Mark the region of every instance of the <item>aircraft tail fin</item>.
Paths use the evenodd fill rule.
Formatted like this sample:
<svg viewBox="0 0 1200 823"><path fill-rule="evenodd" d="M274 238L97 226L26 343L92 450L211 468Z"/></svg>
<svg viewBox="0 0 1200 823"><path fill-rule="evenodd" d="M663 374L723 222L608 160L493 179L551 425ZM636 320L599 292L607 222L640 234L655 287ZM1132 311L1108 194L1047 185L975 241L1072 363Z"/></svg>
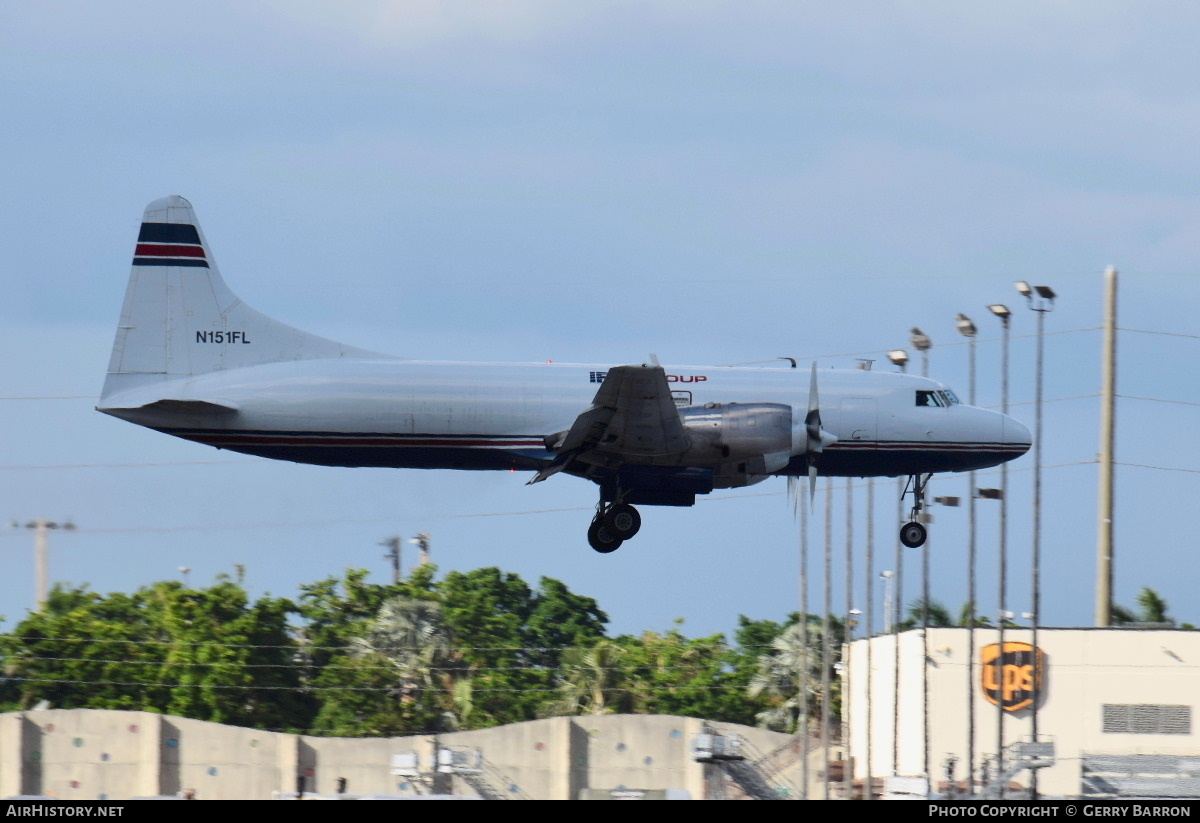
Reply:
<svg viewBox="0 0 1200 823"><path fill-rule="evenodd" d="M212 372L280 361L354 357L387 358L381 354L349 346L295 329L253 310L234 295L224 283L189 201L175 194L150 203L145 210L133 258L133 263L102 397L154 383Z"/></svg>

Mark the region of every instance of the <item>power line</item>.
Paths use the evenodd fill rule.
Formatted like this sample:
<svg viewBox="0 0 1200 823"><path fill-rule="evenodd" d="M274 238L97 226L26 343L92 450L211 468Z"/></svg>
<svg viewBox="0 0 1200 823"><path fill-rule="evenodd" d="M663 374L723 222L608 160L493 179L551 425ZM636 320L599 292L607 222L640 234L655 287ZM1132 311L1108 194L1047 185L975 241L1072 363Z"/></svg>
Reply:
<svg viewBox="0 0 1200 823"><path fill-rule="evenodd" d="M1185 405L1200 406L1200 402L1176 400L1141 396L1136 396L1121 394L1117 394L1116 397L1127 399L1141 400L1164 403Z"/></svg>
<svg viewBox="0 0 1200 823"><path fill-rule="evenodd" d="M1133 329L1121 327L1118 327L1118 331L1167 336L1195 339L1200 339L1200 335L1162 331L1152 330Z"/></svg>
<svg viewBox="0 0 1200 823"><path fill-rule="evenodd" d="M874 354L879 355L886 355L888 350L868 350L854 352L796 357L794 359L806 361L839 358L856 357ZM772 359L716 364L720 367L731 367L777 363L782 360L791 359L777 357ZM1072 334L1100 330L1100 326L1048 332L1044 336ZM969 341L955 341L946 343L932 343L930 348L939 348L969 345ZM1037 334L1015 335L1013 339L1035 339ZM996 342L1002 338L976 338L977 342Z"/></svg>
<svg viewBox="0 0 1200 823"><path fill-rule="evenodd" d="M258 644L237 644L233 643L130 639L124 638L61 638L38 636L0 635L0 639L40 642L100 644L123 644L135 646L159 646L238 649L285 649L304 653L317 650L334 651L345 651L348 646L318 646L305 644L301 641L286 645ZM594 646L517 646L483 647L455 646L456 651L519 651L537 653L593 650ZM732 648L727 642L719 641L703 644L698 640L691 642L712 647L713 649ZM769 644L739 646L746 649L770 649L775 647ZM416 651L423 647L394 647L398 650Z"/></svg>
<svg viewBox="0 0 1200 823"><path fill-rule="evenodd" d="M1200 469L1192 469L1171 467L1167 467L1144 464L1122 462L1118 461L1114 461L1117 465L1152 469L1165 471L1169 471L1187 473L1196 473L1200 474Z"/></svg>
<svg viewBox="0 0 1200 823"><path fill-rule="evenodd" d="M231 685L211 683L156 683L23 677L9 677L5 682L21 682L100 686L116 686L175 689L182 688L193 688L252 691L342 692L346 691L391 693L400 688L399 684L388 686L367 686L261 685ZM736 683L716 685L691 685L682 683L669 685L669 692L688 691L714 691L745 690L745 685ZM559 693L561 688L473 688L472 693ZM629 691L629 686L589 687L588 691L600 691L623 693Z"/></svg>
<svg viewBox="0 0 1200 823"><path fill-rule="evenodd" d="M8 664L17 666L31 662L137 665L170 668L196 668L227 669L232 666L242 669L278 669L304 671L313 669L347 671L397 671L402 668L394 664L384 665L339 665L333 664L315 665L308 661L300 660L287 663L245 663L234 660L225 660L205 662L164 660L118 660L87 658L55 657L29 657L17 655L9 658ZM532 664L524 666L476 666L466 662L457 666L442 666L420 667L422 671L451 673L458 672L476 674L483 672L522 672L532 674L552 674L577 671L584 667L588 671L621 672L684 672L703 668L704 664L678 665L633 664L625 666L581 667L562 664L555 666L541 666Z"/></svg>
<svg viewBox="0 0 1200 823"><path fill-rule="evenodd" d="M181 466L214 465L220 466L231 465L241 465L255 463L262 463L261 459L254 458L245 459L200 461L129 462L99 463L47 464L5 465L0 465L0 470L24 470L102 468L135 468Z"/></svg>
<svg viewBox="0 0 1200 823"><path fill-rule="evenodd" d="M266 522L233 524L201 524L174 526L148 526L101 528L76 528L77 533L96 534L175 533L186 532L320 528L344 525L362 525L395 522L396 517L377 517L373 518L349 518L307 521ZM521 516L541 514L592 511L594 506L575 506L542 509L435 515L427 516L432 520L453 520L492 517ZM711 495L698 499L696 503L714 503L766 497L779 497L787 494L786 490L780 491L717 495ZM1094 459L1065 462L1043 466L1043 469L1056 469L1097 463ZM997 474L998 470L977 471L977 475ZM1029 467L1009 469L1013 472L1032 471ZM0 531L0 537L13 537L13 533ZM865 482L857 486L865 487ZM1149 468L1167 468L1153 466Z"/></svg>
<svg viewBox="0 0 1200 823"><path fill-rule="evenodd" d="M95 401L100 399L93 395L66 395L62 396L0 396L0 400L19 401L46 400L68 400L85 399Z"/></svg>

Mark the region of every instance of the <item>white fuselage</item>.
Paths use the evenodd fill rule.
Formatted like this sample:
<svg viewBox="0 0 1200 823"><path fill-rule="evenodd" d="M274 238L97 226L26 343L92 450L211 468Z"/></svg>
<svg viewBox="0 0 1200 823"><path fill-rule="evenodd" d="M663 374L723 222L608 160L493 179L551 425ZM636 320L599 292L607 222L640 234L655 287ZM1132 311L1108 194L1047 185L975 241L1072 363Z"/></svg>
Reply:
<svg viewBox="0 0 1200 823"><path fill-rule="evenodd" d="M233 410L222 411L201 407L188 411L142 408L127 399L140 390L108 392L100 410L145 426L220 448L297 462L344 466L382 466L403 468L536 469L554 457L544 439L567 428L590 404L607 371L607 366L548 363L526 364L426 362L391 359L345 358L279 362L208 373L155 384L153 392L180 400L223 401ZM1028 428L1006 415L960 404L917 406L916 394L946 388L935 381L910 375L858 370L818 371L822 428L837 438L821 455L820 474L838 476L888 476L985 468L1023 454L1031 443ZM802 419L809 402L809 373L799 369L669 366L664 369L677 406L771 402L791 405ZM804 474L808 466L801 455L777 474Z"/></svg>

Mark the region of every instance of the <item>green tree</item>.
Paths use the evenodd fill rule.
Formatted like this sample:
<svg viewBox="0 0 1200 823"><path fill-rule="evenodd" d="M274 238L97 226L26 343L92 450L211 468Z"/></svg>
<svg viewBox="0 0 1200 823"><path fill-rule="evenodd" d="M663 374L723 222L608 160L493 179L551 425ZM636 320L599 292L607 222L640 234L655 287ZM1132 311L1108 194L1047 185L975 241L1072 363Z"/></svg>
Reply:
<svg viewBox="0 0 1200 823"><path fill-rule="evenodd" d="M628 712L633 708L633 698L628 689L625 662L629 650L612 641L603 639L590 648L570 648L563 653L559 672L556 679L555 698L540 707L539 714L544 717L564 715L593 715Z"/></svg>
<svg viewBox="0 0 1200 823"><path fill-rule="evenodd" d="M682 620L677 620L673 628L664 633L648 631L637 637L624 637L617 639L627 651L626 659L628 686L633 695L633 710L638 713L675 715L716 718L725 716L728 702L744 700L743 693L735 685L729 670L729 649L723 634L689 640L682 632Z"/></svg>
<svg viewBox="0 0 1200 823"><path fill-rule="evenodd" d="M223 576L207 589L189 589L174 581L156 583L131 595L116 593L105 596L79 588L54 587L43 609L21 621L12 634L0 638L7 672L19 689L18 703L26 708L43 700L58 708L92 708L160 711L209 721L273 728L303 728L310 707L299 691L300 674L293 661L296 648L286 624L295 607L289 600L264 597L252 603L240 585Z"/></svg>
<svg viewBox="0 0 1200 823"><path fill-rule="evenodd" d="M825 644L824 626L819 615L808 615L807 633L798 621L789 626L772 640L769 651L759 656L757 669L747 688L750 698L765 697L768 705L757 714L758 724L764 728L790 732L796 729L802 707L802 679L807 693L807 706L810 719L819 717L824 698L822 658ZM831 684L831 700L838 685L831 668L840 659L841 641L841 624L830 620L830 641L829 680Z"/></svg>
<svg viewBox="0 0 1200 823"><path fill-rule="evenodd" d="M463 728L476 728L536 718L542 705L554 699L554 676L565 648L589 647L603 636L607 618L593 599L573 594L559 581L543 577L534 591L517 575L490 568L448 574L442 581L435 581L432 567L424 567L399 584L381 585L367 583L365 570L349 570L342 579L330 578L302 588L300 612L306 623L302 629L310 675L320 706L313 730L326 734L351 734L435 730L456 724ZM442 674L415 699L398 706L386 694L395 685L378 669L393 667L399 656L382 652L372 665L363 647L384 647L383 611L394 596L427 603L455 646L451 662L431 667Z"/></svg>
<svg viewBox="0 0 1200 823"><path fill-rule="evenodd" d="M972 624L971 615L972 611L976 612L974 616L974 623L975 627L990 627L991 623L988 617L978 614L976 602L968 600L961 608L957 625L964 627L968 627Z"/></svg>
<svg viewBox="0 0 1200 823"><path fill-rule="evenodd" d="M358 622L358 635L350 637L344 652L333 657L316 678L315 684L325 697L313 726L321 732L340 735L387 734L421 731L444 731L459 728L460 720L454 709L455 684L462 672L459 655L444 620L442 606L438 602L397 596L385 600L372 618Z"/></svg>
<svg viewBox="0 0 1200 823"><path fill-rule="evenodd" d="M1143 586L1137 597L1138 611L1135 612L1128 608L1114 603L1111 608L1111 619L1113 625L1125 625L1141 623L1176 626L1176 620L1168 614L1168 605L1165 599L1156 591L1149 587Z"/></svg>
<svg viewBox="0 0 1200 823"><path fill-rule="evenodd" d="M928 604L928 626L933 627L951 627L955 625L948 608L937 600L929 599ZM910 603L908 609L908 618L900 623L901 630L907 630L924 625L924 618L926 609L924 597L919 597Z"/></svg>
<svg viewBox="0 0 1200 823"><path fill-rule="evenodd" d="M532 719L540 715L542 704L554 699L555 675L565 649L590 647L603 636L607 618L593 599L576 595L558 580L542 577L535 592L519 576L491 567L464 573L452 572L435 588L444 605L447 622L459 643L463 658L471 669L473 728Z"/></svg>

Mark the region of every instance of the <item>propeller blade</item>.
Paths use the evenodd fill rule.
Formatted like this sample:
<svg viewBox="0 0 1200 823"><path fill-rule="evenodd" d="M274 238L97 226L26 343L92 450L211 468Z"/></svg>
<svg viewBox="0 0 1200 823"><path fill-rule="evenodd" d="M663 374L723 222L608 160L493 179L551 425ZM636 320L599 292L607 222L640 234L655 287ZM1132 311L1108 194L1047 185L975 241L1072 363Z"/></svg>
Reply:
<svg viewBox="0 0 1200 823"><path fill-rule="evenodd" d="M808 470L810 501L810 507L815 506L815 495L818 471L817 464L818 454L823 451L823 445L818 390L817 365L814 360L811 371L809 398L809 409L805 419L806 435L806 459Z"/></svg>
<svg viewBox="0 0 1200 823"><path fill-rule="evenodd" d="M805 419L806 435L807 439L806 450L809 454L820 452L823 448L821 437L821 419L819 405L817 374L817 367L815 361L812 366L809 396L809 408Z"/></svg>

